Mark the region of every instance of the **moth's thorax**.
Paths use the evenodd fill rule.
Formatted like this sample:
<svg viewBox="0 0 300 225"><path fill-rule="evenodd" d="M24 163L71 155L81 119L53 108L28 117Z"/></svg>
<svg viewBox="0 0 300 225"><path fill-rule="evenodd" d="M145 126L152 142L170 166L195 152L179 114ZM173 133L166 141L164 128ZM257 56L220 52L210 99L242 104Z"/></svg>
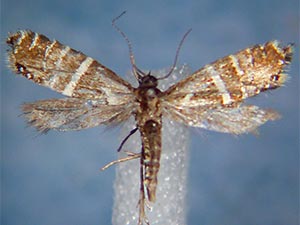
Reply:
<svg viewBox="0 0 300 225"><path fill-rule="evenodd" d="M160 100L159 96L161 92L157 87L158 83L157 78L154 77L150 75L145 75L147 76L142 77L139 84L139 87L135 89L135 91L136 99L139 104L139 106L137 110L137 119L140 118L140 122L144 125L146 121L150 119L155 119L161 117Z"/></svg>

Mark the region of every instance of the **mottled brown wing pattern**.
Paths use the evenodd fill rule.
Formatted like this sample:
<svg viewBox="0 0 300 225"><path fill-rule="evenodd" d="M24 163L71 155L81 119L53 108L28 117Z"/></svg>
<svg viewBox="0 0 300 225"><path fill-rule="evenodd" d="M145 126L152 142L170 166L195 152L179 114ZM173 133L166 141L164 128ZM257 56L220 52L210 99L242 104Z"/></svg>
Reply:
<svg viewBox="0 0 300 225"><path fill-rule="evenodd" d="M272 110L263 110L256 106L245 106L241 105L244 99L257 95L261 92L282 86L286 79L286 75L283 68L290 63L292 56L292 45L281 47L277 41L272 41L262 45L257 45L238 52L236 54L227 56L207 65L190 76L174 85L169 88L163 95L161 99L164 114L170 118L183 123L189 126L194 126L216 131L237 134L255 131L257 127L263 124L269 120L275 120L280 116Z"/></svg>
<svg viewBox="0 0 300 225"><path fill-rule="evenodd" d="M34 126L40 131L44 132L50 129L65 130L77 130L104 124L110 122L120 122L126 120L129 116L129 108L134 109L134 100L133 89L131 85L118 76L112 71L91 58L82 53L62 44L57 41L51 41L43 35L28 30L26 31L22 30L9 36L7 42L12 49L8 54L9 65L15 72L40 85L45 86L65 95L72 98L59 100L55 99L35 102L23 105L23 110L29 123Z"/></svg>
<svg viewBox="0 0 300 225"><path fill-rule="evenodd" d="M272 110L265 110L253 105L242 105L243 100L256 95L261 92L282 86L286 79L283 68L290 63L292 56L292 45L281 47L277 41L273 41L251 47L220 59L206 66L174 85L164 92L157 87L159 80L168 77L170 73L162 78L157 78L149 74L144 73L135 66L130 44L124 33L116 27L129 44L133 71L139 83L138 87L134 88L112 71L86 55L56 41L50 41L47 37L31 31L20 31L8 37L7 42L12 48L8 56L9 65L15 72L38 84L48 87L68 97L63 99L53 99L24 104L22 108L28 122L42 132L46 132L51 129L62 131L83 129L104 124L116 124L126 120L133 114L136 121L136 128L125 138L120 147L137 129L141 133L141 153L131 153L125 158L114 161L107 166L132 159L140 158L140 182L139 215L138 224L148 223L145 211L146 200L153 203L156 198L157 179L160 166L162 119L163 115L189 126L194 126L216 131L237 134L255 131L255 129L269 120L275 120L280 116Z"/></svg>
<svg viewBox="0 0 300 225"><path fill-rule="evenodd" d="M58 99L42 100L31 103L27 103L22 106L22 109L29 124L37 128L40 132L45 133L52 129L61 131L76 130L84 129L94 127L102 124L109 125L117 124L126 120L129 118L132 112L133 104L108 105L99 103L97 100L89 100L74 98L65 98L63 99Z"/></svg>
<svg viewBox="0 0 300 225"><path fill-rule="evenodd" d="M9 59L10 67L16 72L33 81L38 84L48 87L69 97L89 99L98 99L110 104L119 104L120 100L126 102L131 98L133 89L130 84L118 76L112 71L93 59L87 56L82 53L62 44L55 40L51 41L43 35L28 30L26 31L22 30L9 36L7 42L12 48L9 54Z"/></svg>

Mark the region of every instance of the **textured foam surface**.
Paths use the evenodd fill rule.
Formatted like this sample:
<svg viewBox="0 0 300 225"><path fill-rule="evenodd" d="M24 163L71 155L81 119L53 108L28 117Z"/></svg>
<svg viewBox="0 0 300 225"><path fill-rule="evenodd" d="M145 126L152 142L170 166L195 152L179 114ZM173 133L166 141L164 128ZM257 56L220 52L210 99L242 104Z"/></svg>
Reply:
<svg viewBox="0 0 300 225"><path fill-rule="evenodd" d="M188 162L188 141L189 137L187 128L164 118L163 120L161 164L158 176L158 183L155 203L150 205L151 209L146 209L146 214L151 225L182 224L186 224L186 190ZM114 186L115 191L113 215L112 221L114 225L128 225L137 224L138 218L138 201L140 189L140 159L136 159L116 165L116 178ZM174 71L171 77L161 82L160 89L164 90L175 82L188 74L189 70L186 66L182 66ZM135 152L140 152L141 148L139 132L136 132L128 141L123 148L123 150ZM120 139L124 138L135 126L133 118L124 127ZM167 73L167 69L151 73L159 77ZM125 155L122 151L118 157L124 157Z"/></svg>

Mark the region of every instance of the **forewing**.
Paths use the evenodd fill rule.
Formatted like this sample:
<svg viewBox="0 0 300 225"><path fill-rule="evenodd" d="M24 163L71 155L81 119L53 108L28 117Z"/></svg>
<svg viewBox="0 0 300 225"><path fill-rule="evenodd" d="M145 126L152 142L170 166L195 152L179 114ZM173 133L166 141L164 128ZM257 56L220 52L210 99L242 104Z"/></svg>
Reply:
<svg viewBox="0 0 300 225"><path fill-rule="evenodd" d="M236 54L227 56L207 65L168 89L165 93L162 99L169 104L175 105L179 107L193 107L198 106L209 107L213 107L221 105L229 105L242 102L246 98L259 94L260 92L280 87L286 79L284 72L284 67L291 62L292 50L291 44L285 47L280 47L278 41L272 41L262 45L257 45L238 52Z"/></svg>
<svg viewBox="0 0 300 225"><path fill-rule="evenodd" d="M96 100L89 100L87 101L83 99L73 98L67 98L63 99L54 99L37 101L33 103L27 103L22 106L22 108L25 117L30 125L34 126L40 132L44 133L51 129L62 131L73 130L78 130L97 126L103 124L116 124L125 121L131 115L134 105L129 103L129 104L108 105Z"/></svg>
<svg viewBox="0 0 300 225"><path fill-rule="evenodd" d="M285 47L280 47L277 41L272 41L262 45L257 45L246 49L218 60L211 64L207 65L190 76L176 84L170 87L167 91L162 94L161 102L163 109L163 114L172 119L190 126L194 126L216 131L238 134L252 131L267 121L276 119L280 116L275 112L271 110L262 110L255 106L240 106L244 99L259 94L260 92L280 87L286 79L284 72L284 67L291 62L292 50L291 44Z"/></svg>
<svg viewBox="0 0 300 225"><path fill-rule="evenodd" d="M62 44L55 40L51 41L43 35L30 31L22 30L9 36L7 42L12 49L8 54L9 65L15 72L20 74L36 83L50 88L67 96L72 97L90 99L97 99L107 104L114 105L117 100L120 104L119 98L123 98L123 104L133 98L131 85L122 79L109 69L105 67L98 62L82 53Z"/></svg>

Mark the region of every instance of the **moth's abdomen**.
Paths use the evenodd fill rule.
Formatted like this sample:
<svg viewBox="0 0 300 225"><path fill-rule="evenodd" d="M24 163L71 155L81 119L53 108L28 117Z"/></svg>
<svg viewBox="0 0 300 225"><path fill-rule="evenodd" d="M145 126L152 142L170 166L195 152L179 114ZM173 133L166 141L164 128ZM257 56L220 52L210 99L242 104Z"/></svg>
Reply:
<svg viewBox="0 0 300 225"><path fill-rule="evenodd" d="M141 133L143 145L142 158L142 163L144 166L144 184L146 188L148 198L151 203L155 201L157 181L157 177L159 170L160 166L161 146L161 121L148 120L144 125Z"/></svg>

